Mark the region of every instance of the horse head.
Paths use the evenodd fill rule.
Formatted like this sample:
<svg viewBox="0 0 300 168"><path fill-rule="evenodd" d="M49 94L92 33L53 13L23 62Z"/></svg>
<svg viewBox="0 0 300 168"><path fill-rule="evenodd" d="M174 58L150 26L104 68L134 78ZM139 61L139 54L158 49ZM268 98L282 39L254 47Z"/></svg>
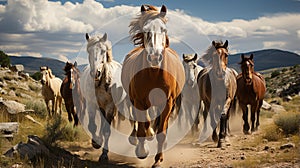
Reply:
<svg viewBox="0 0 300 168"><path fill-rule="evenodd" d="M212 68L216 73L217 78L221 79L222 78L224 77L228 62L228 41L226 40L224 44L222 42L218 42L212 41L212 48L216 51L212 52Z"/></svg>
<svg viewBox="0 0 300 168"><path fill-rule="evenodd" d="M51 69L47 66L42 66L41 68L40 66L40 71L42 75L41 80L42 85L47 85L49 84L49 80L55 77L52 73Z"/></svg>
<svg viewBox="0 0 300 168"><path fill-rule="evenodd" d="M185 72L186 82L187 84L192 85L194 84L196 80L197 70L197 54L183 54L183 64Z"/></svg>
<svg viewBox="0 0 300 168"><path fill-rule="evenodd" d="M248 57L243 54L241 56L242 61L239 63L241 64L242 76L248 86L249 85L253 82L252 81L254 70L253 54L252 54Z"/></svg>
<svg viewBox="0 0 300 168"><path fill-rule="evenodd" d="M112 46L110 41L108 41L106 32L103 36L96 35L91 37L86 32L86 39L88 43L87 45L87 49L90 67L90 74L92 78L101 78L101 76L104 65L105 64L112 61Z"/></svg>

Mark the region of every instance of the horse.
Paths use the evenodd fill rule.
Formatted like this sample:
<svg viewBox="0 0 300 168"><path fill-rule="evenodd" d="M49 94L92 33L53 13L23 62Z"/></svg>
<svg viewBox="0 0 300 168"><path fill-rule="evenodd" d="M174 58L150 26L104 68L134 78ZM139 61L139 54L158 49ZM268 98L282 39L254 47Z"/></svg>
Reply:
<svg viewBox="0 0 300 168"><path fill-rule="evenodd" d="M103 36L100 35L90 36L86 32L87 48L88 55L89 61L89 65L83 72L80 79L82 93L84 98L85 98L88 109L89 123L89 131L91 131L93 136L92 139L92 143L93 147L99 149L103 142L104 137L104 144L101 156L99 157L99 161L108 161L108 155L107 155L109 151L108 146L109 139L111 132L111 124L115 117L118 111L118 108L125 107L126 94L122 86L121 81L121 64L114 60L113 59L111 42L108 40L106 32ZM100 132L98 137L96 134L96 122L95 118L97 109L102 113L101 119Z"/></svg>
<svg viewBox="0 0 300 168"><path fill-rule="evenodd" d="M266 91L266 85L264 77L259 73L254 71L254 66L253 55L252 53L249 57L242 54L241 57L242 61L240 63L242 72L238 75L237 80L237 96L239 103L240 106L243 112L243 118L244 122L243 129L244 134L249 134L249 131L250 127L248 121L248 109L247 105L251 105L251 121L252 123L251 128L251 132L253 132L257 130L260 123L259 124L259 119L260 109L263 103L263 101ZM256 125L255 122L255 113L256 115Z"/></svg>
<svg viewBox="0 0 300 168"><path fill-rule="evenodd" d="M60 92L64 100L66 109L68 114L68 119L71 123L74 118L74 126L77 126L79 120L77 115L75 111L75 108L73 100L73 93L72 93L75 86L74 81L74 75L73 71L79 71L76 69L77 63L74 64L67 62L63 70L65 71L65 78L64 78L60 88Z"/></svg>
<svg viewBox="0 0 300 168"><path fill-rule="evenodd" d="M197 64L198 59L198 55L196 53L194 54L183 54L183 59L182 63L185 71L185 76L186 78L184 87L181 94L182 98L182 105L181 105L184 110L185 115L185 119L189 121L189 123L193 125L192 127L192 131L193 133L198 131L197 126L199 123L199 114L201 106L199 105L200 97L198 90L197 81L197 77L199 73L199 72L204 68ZM178 121L180 126L181 126L182 119L182 115L179 115ZM195 121L193 121L193 118L195 118ZM195 115L194 117L191 115Z"/></svg>
<svg viewBox="0 0 300 168"><path fill-rule="evenodd" d="M224 44L222 41L216 42L212 40L212 45L208 48L206 52L200 59L207 65L198 75L197 80L199 90L200 98L200 103L202 100L204 104L204 108L203 115L205 122L209 112L210 118L211 127L214 128L212 137L215 142L218 141L217 147L222 147L224 143L227 132L228 122L231 110L235 110L236 106L235 99L236 90L237 86L236 81L236 72L232 69L227 67L228 61L228 41L226 40ZM219 137L217 135L216 130L217 124L217 120L221 121L220 122L220 126ZM207 121L203 128L202 134L208 133L207 130Z"/></svg>
<svg viewBox="0 0 300 168"><path fill-rule="evenodd" d="M50 117L52 117L57 112L57 108L59 108L59 111L61 115L62 109L61 110L62 99L60 91L60 88L62 81L60 78L55 77L55 75L53 75L51 70L50 68L46 66L43 66L39 68L42 75L41 79L42 87L42 94L44 98L49 116ZM52 108L50 111L49 102L50 100L52 104Z"/></svg>
<svg viewBox="0 0 300 168"><path fill-rule="evenodd" d="M175 51L169 47L169 41L166 26L166 16L167 8L163 5L160 11L155 7L150 5L142 5L140 11L141 11L140 15L131 21L129 26L131 39L136 47L127 54L123 62L121 79L123 86L133 105L133 112L138 122L137 134L138 142L135 152L136 156L140 159L146 158L149 154L149 149L145 140L152 140L156 130L156 137L158 144L157 152L155 156L155 163L151 166L158 167L163 160L163 148L166 138L169 118L176 103L176 99L181 92L184 85L185 78L184 69L179 57ZM154 130L150 123L150 118L146 111L152 107L154 107L160 115L155 119Z"/></svg>

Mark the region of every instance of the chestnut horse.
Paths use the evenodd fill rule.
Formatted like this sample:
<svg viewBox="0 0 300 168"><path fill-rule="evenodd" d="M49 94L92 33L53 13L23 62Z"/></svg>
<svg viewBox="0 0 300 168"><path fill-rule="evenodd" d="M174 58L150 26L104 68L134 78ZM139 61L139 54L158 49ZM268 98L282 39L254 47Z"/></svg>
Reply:
<svg viewBox="0 0 300 168"><path fill-rule="evenodd" d="M60 88L60 90L62 97L64 100L66 109L68 114L68 119L71 123L74 118L74 126L77 126L78 124L78 117L75 111L75 108L73 100L73 96L72 91L74 87L74 84L72 79L72 75L73 75L72 71L74 71L77 65L76 61L74 65L72 63L66 62L66 64L63 70L65 71L65 73L66 77L64 78Z"/></svg>
<svg viewBox="0 0 300 168"><path fill-rule="evenodd" d="M209 112L210 116L210 128L214 128L212 137L215 142L218 141L218 147L222 147L227 133L228 125L228 121L231 110L235 110L236 103L235 105L236 83L236 74L234 70L227 67L228 61L228 43L227 39L225 43L212 41L212 45L208 49L206 53L201 58L206 66L199 74L197 79L198 83L200 98L200 102L203 101L204 107L203 115L205 122L203 129L200 135L200 141L205 140L211 132L206 129L208 129L208 125L207 118ZM216 128L220 120L220 125L219 138L217 137Z"/></svg>
<svg viewBox="0 0 300 168"><path fill-rule="evenodd" d="M160 166L160 165L163 160L163 148L166 138L169 117L170 117L172 110L175 106L176 99L180 93L184 85L185 78L184 69L177 53L169 47L169 43L166 26L166 17L167 8L163 5L159 12L156 7L148 5L141 5L141 14L130 23L130 34L133 41L137 47L128 53L123 64L121 77L123 86L129 97L134 107L133 110L134 114L138 122L137 134L138 142L135 152L138 158L142 159L147 157L150 152L145 140L150 139L154 136L154 133L150 123L150 118L147 112L148 109L155 106L159 114L156 119L154 129L156 131L156 137L158 144L157 152L155 158L155 162L152 167Z"/></svg>
<svg viewBox="0 0 300 168"><path fill-rule="evenodd" d="M243 113L243 121L244 119L243 131L245 134L249 134L249 131L250 127L248 121L248 109L247 105L251 105L251 120L252 124L251 128L251 132L253 132L257 130L259 125L259 119L260 109L263 103L263 101L266 91L266 86L264 78L262 75L254 71L254 67L253 54L252 54L248 57L243 54L241 56L242 61L240 62L241 66L242 73L239 74L237 78L237 97L239 101L239 104L242 109ZM255 113L256 115L256 123L254 126L255 120Z"/></svg>

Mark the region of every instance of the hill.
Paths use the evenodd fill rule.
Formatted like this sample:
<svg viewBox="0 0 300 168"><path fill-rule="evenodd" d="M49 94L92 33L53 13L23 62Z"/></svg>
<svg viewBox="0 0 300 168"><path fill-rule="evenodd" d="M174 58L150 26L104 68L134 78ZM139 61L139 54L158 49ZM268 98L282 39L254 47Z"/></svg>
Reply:
<svg viewBox="0 0 300 168"><path fill-rule="evenodd" d="M10 56L11 63L12 65L16 64L20 64L24 65L25 72L32 74L38 71L41 71L38 69L42 66L47 66L52 69L53 74L62 79L64 78L64 73L63 68L65 65L65 63L61 61L55 59L49 58L41 58L26 56Z"/></svg>
<svg viewBox="0 0 300 168"><path fill-rule="evenodd" d="M286 51L279 50L275 49L269 49L265 50L262 50L245 53L247 55L252 53L254 54L255 68L256 71L260 71L275 68L283 67L292 66L300 64L300 57L298 54ZM39 58L27 56L15 57L17 56L10 56L11 62L13 64L23 64L26 72L32 74L38 71L40 66L44 66L46 65L51 68L54 74L62 79L64 76L63 68L65 64L64 62L55 59L47 58ZM238 63L240 62L240 57L241 53L237 54L231 55L227 58L229 58L229 66L234 68L238 71L240 71L240 67ZM87 65L79 65L79 69L82 70Z"/></svg>
<svg viewBox="0 0 300 168"><path fill-rule="evenodd" d="M249 52L244 54L248 55L253 54L254 56L255 70L258 71L275 68L293 66L299 64L300 64L300 57L298 54L286 51L275 49L265 49L267 50L262 50ZM240 70L240 67L238 63L241 61L241 52L237 54L231 55L227 58L229 58L229 62L228 62L230 66L235 68L236 70Z"/></svg>

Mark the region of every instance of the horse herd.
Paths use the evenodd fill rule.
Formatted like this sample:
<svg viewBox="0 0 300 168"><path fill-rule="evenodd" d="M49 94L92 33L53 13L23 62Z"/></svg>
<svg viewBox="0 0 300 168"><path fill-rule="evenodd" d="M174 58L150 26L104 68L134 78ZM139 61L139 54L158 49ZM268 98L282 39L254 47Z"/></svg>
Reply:
<svg viewBox="0 0 300 168"><path fill-rule="evenodd" d="M129 118L132 127L132 131L128 139L131 145L136 145L135 155L141 159L146 158L150 152L146 142L156 137L157 141L157 151L153 167L159 167L163 159L163 148L165 144L169 119L172 113L178 114L179 108L184 108L186 113L177 116L180 124L191 123L193 131L197 131L200 122L199 115L202 111L204 121L210 115L210 122L204 125L202 132L207 132L208 127L213 128L213 140L217 142L217 147L222 147L229 130L229 119L231 111L235 111L237 104L242 108L244 124L243 128L244 134L249 134L248 111L247 105L251 105L251 132L257 130L259 123L259 114L266 89L263 76L254 71L253 55L248 56L242 55L240 64L242 73L238 74L234 69L228 67L228 41L213 41L204 55L200 57L205 66L204 68L198 65L199 58L197 54L183 54L182 62L175 51L170 48L166 25L167 8L163 5L160 11L154 6L142 5L140 15L131 21L129 33L133 42L136 47L126 55L123 64L113 60L111 44L106 34L92 36L86 35L89 64L81 73L77 68L75 64L67 62L64 68L66 77L62 81L54 76L48 67L41 67L42 79L42 91L47 107L50 116L56 113L57 108L61 108L62 97L64 99L69 121L74 120L74 125L78 124L80 116L88 114L89 121L88 128L92 135L92 146L99 149L104 141L103 152L98 160L103 161L108 160L108 143L111 132L111 124L117 114L121 118ZM96 134L95 116L97 111L101 111L101 126L100 133ZM197 114L195 121L189 113L192 109ZM52 108L51 112L48 103L52 99ZM219 134L215 131L219 124ZM189 121L183 121L182 115Z"/></svg>

